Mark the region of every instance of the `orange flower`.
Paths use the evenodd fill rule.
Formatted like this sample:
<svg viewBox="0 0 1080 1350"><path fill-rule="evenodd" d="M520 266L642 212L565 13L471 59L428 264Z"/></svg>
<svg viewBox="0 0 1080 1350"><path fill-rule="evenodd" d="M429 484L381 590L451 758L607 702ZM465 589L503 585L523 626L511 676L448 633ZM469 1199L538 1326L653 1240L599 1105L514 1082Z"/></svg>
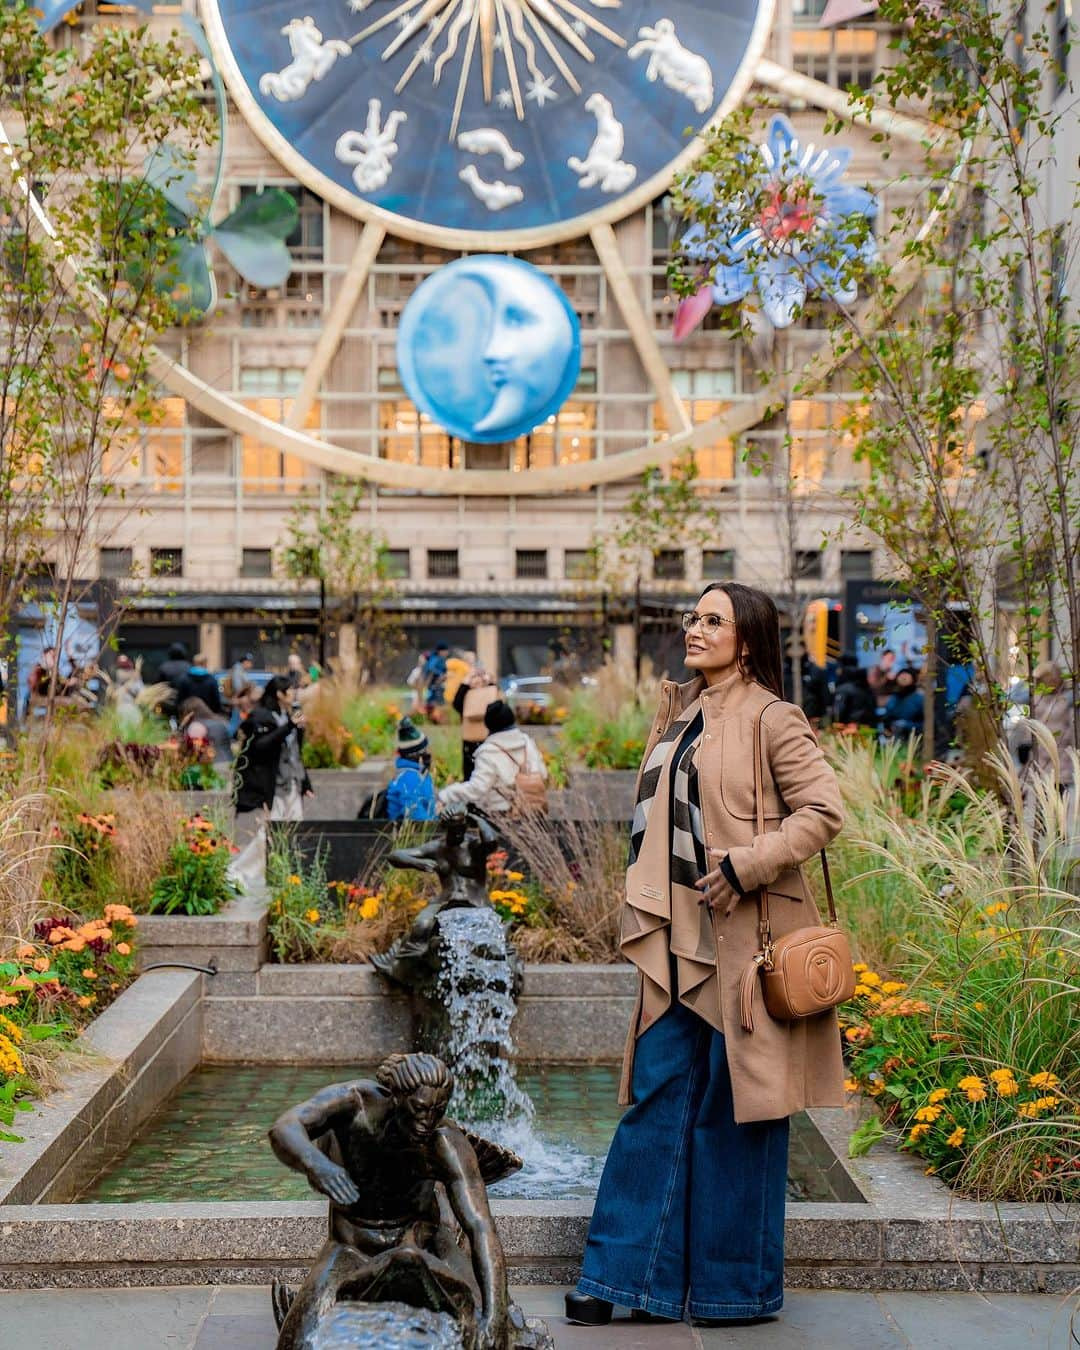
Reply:
<svg viewBox="0 0 1080 1350"><path fill-rule="evenodd" d="M77 1003L80 1008L88 1008L95 1002L95 996L91 995L82 995L77 998Z"/></svg>
<svg viewBox="0 0 1080 1350"><path fill-rule="evenodd" d="M116 951L119 955L126 956L130 954L132 949L128 943L124 942L116 943Z"/></svg>
<svg viewBox="0 0 1080 1350"><path fill-rule="evenodd" d="M4 992L0 991L0 1008L18 1005L19 999Z"/></svg>
<svg viewBox="0 0 1080 1350"><path fill-rule="evenodd" d="M104 918L106 922L111 923L119 921L129 921L133 916L131 909L127 905L121 904L106 904L104 911Z"/></svg>
<svg viewBox="0 0 1080 1350"><path fill-rule="evenodd" d="M16 990L32 990L34 986L33 982L25 975L19 974L11 983L9 988Z"/></svg>
<svg viewBox="0 0 1080 1350"><path fill-rule="evenodd" d="M36 954L36 950L33 946L26 944L22 944L17 950L15 954L16 959L22 961L32 959Z"/></svg>
<svg viewBox="0 0 1080 1350"><path fill-rule="evenodd" d="M48 941L52 946L76 937L74 930L68 927L61 925L52 929L48 936Z"/></svg>
<svg viewBox="0 0 1080 1350"><path fill-rule="evenodd" d="M46 957L42 956L34 960L33 965L34 970L39 973L46 973L50 968L50 960Z"/></svg>
<svg viewBox="0 0 1080 1350"><path fill-rule="evenodd" d="M98 972L91 967L89 967L82 970L82 976L87 979L92 980L96 980L98 976Z"/></svg>
<svg viewBox="0 0 1080 1350"><path fill-rule="evenodd" d="M78 953L83 951L87 944L85 938L80 935L73 935L71 938L61 944L59 949L63 951L70 951L74 953Z"/></svg>

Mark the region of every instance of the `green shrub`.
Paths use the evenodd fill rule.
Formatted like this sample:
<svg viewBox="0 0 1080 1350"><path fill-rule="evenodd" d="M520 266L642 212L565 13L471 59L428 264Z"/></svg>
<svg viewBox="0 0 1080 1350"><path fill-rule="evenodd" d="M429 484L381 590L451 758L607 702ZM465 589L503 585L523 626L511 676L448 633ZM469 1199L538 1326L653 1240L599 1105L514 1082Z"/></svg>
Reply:
<svg viewBox="0 0 1080 1350"><path fill-rule="evenodd" d="M182 824L182 837L174 843L169 852L165 870L154 886L150 901L150 911L171 914L179 912L194 916L214 914L240 891L239 886L226 874L234 849L228 839L213 823L197 813Z"/></svg>

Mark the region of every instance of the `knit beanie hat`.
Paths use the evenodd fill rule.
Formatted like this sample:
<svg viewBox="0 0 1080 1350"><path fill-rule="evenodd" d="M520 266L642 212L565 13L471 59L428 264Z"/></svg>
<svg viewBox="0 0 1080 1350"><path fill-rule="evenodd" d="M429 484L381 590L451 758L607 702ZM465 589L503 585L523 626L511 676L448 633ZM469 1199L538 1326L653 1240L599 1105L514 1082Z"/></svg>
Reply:
<svg viewBox="0 0 1080 1350"><path fill-rule="evenodd" d="M510 729L515 725L516 719L512 708L504 700L495 700L487 706L484 715L484 724L489 733L493 734Z"/></svg>
<svg viewBox="0 0 1080 1350"><path fill-rule="evenodd" d="M403 717L398 724L396 740L398 754L402 755L415 756L428 748L428 739L415 725L409 717Z"/></svg>

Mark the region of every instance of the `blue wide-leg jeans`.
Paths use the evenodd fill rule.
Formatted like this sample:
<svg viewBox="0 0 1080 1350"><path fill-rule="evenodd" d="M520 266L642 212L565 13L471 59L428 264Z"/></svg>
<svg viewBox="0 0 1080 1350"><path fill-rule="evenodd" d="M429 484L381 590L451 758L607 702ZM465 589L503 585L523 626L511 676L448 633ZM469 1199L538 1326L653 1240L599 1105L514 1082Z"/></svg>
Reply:
<svg viewBox="0 0 1080 1350"><path fill-rule="evenodd" d="M578 1291L620 1305L671 1318L747 1318L779 1311L783 1298L783 1244L788 1140L788 1118L736 1125L723 1035L676 1001L637 1041L633 1076L633 1102L618 1126L602 1175L587 1243Z"/></svg>

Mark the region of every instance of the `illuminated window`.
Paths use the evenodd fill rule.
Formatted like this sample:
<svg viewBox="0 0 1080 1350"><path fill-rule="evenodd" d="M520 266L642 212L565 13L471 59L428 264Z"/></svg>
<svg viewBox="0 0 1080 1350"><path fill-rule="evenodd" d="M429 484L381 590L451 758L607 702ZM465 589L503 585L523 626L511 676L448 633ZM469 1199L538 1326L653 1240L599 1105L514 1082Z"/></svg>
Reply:
<svg viewBox="0 0 1080 1350"><path fill-rule="evenodd" d="M296 489L308 474L307 466L298 456L287 454L264 444L257 436L247 434L240 436L241 470L246 492L255 493L273 493ZM303 369L284 367L244 367L240 373L240 392L246 406L276 423L285 423L294 401L290 396L299 388L303 377ZM303 423L306 429L319 430L321 417L319 403L314 401Z"/></svg>
<svg viewBox="0 0 1080 1350"><path fill-rule="evenodd" d="M698 425L720 415L730 407L735 388L735 373L732 369L691 371L681 370L672 372L673 384L688 411L692 424ZM695 451L695 458L701 479L705 481L730 480L735 477L735 447L729 438L719 438L714 442ZM658 402L653 405L653 426L656 431L670 434L671 430L661 406Z"/></svg>
<svg viewBox="0 0 1080 1350"><path fill-rule="evenodd" d="M877 35L873 28L859 27L845 27L834 29L820 29L813 18L813 27L795 27L792 32L792 61L794 69L801 74L839 88L845 88L853 84L864 90L870 89L877 74Z"/></svg>

